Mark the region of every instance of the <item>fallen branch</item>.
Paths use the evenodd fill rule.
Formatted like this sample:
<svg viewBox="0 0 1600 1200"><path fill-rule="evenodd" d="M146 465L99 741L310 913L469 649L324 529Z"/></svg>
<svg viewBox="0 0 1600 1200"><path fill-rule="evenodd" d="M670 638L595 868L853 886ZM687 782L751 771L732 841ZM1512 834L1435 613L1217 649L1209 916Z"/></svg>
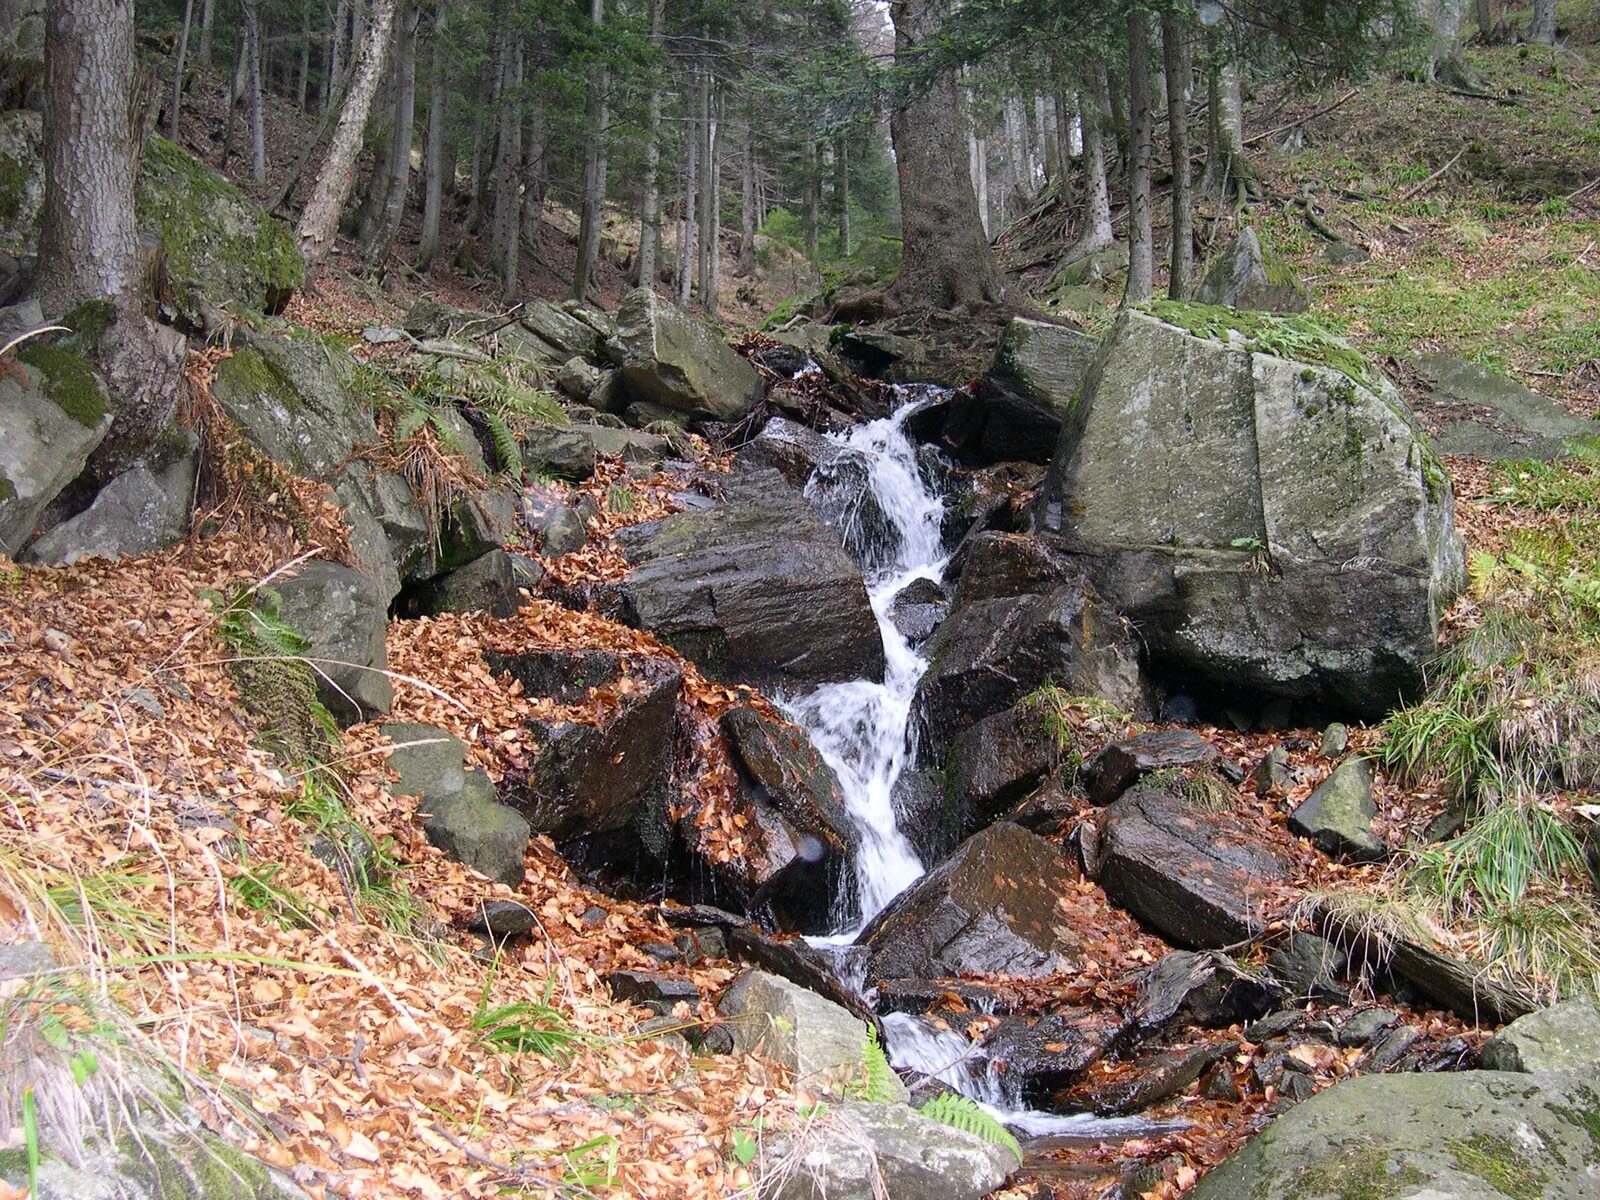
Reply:
<svg viewBox="0 0 1600 1200"><path fill-rule="evenodd" d="M1333 102L1307 115L1288 122L1246 139L1242 142L1242 146L1251 146L1274 135L1305 124L1312 120L1325 115L1342 106L1357 94L1360 89L1352 89Z"/></svg>
<svg viewBox="0 0 1600 1200"><path fill-rule="evenodd" d="M1393 204L1401 204L1408 201L1446 173L1465 153L1467 146L1464 145L1455 155L1442 166L1416 185L1395 199Z"/></svg>

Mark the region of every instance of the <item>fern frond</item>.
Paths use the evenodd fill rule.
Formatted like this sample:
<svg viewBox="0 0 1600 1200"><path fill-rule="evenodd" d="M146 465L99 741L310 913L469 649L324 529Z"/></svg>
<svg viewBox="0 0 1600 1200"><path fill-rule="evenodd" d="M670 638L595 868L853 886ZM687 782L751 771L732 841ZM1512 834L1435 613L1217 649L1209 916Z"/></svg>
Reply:
<svg viewBox="0 0 1600 1200"><path fill-rule="evenodd" d="M425 410L428 424L432 427L442 446L448 451L455 453L463 453L465 449L455 429L445 419L441 409L430 407Z"/></svg>
<svg viewBox="0 0 1600 1200"><path fill-rule="evenodd" d="M490 433L499 469L518 479L522 478L524 466L520 447L515 436L503 418L496 413L485 411L483 416Z"/></svg>
<svg viewBox="0 0 1600 1200"><path fill-rule="evenodd" d="M428 422L431 413L424 407L408 401L396 420L393 440L397 443L405 442L423 428Z"/></svg>
<svg viewBox="0 0 1600 1200"><path fill-rule="evenodd" d="M863 1067L862 1076L855 1087L851 1088L852 1098L872 1103L890 1103L899 1099L898 1078L877 1038L876 1031L869 1027L866 1032L863 1050Z"/></svg>
<svg viewBox="0 0 1600 1200"><path fill-rule="evenodd" d="M951 1127L976 1136L987 1142L1005 1147L1022 1159L1021 1149L1017 1140L1005 1126L970 1099L954 1093L945 1093L924 1104L919 1111L922 1115Z"/></svg>

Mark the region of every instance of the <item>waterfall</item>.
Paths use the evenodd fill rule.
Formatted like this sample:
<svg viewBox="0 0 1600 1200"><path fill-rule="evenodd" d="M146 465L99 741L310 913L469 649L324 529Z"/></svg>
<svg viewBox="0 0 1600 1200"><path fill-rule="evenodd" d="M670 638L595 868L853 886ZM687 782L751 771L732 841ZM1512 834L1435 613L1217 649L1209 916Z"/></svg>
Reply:
<svg viewBox="0 0 1600 1200"><path fill-rule="evenodd" d="M807 498L836 526L861 563L871 604L882 635L887 663L883 681L858 680L826 685L804 697L782 703L787 716L806 729L820 754L838 778L845 805L860 834L854 863L860 912L856 929L843 931L838 940L846 941L925 870L898 825L890 796L907 759L910 711L917 683L928 663L909 646L888 615L895 595L917 578L940 580L947 561L942 536L945 502L918 462L916 447L903 428L908 417L940 391L934 388L898 388L904 402L892 415L829 437L840 447L837 456L818 469L807 486Z"/></svg>

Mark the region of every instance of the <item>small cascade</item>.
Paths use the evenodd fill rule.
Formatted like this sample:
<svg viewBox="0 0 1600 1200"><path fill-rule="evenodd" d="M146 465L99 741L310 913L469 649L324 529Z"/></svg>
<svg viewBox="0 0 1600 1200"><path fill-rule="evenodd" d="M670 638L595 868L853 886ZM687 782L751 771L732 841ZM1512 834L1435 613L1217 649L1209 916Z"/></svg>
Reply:
<svg viewBox="0 0 1600 1200"><path fill-rule="evenodd" d="M888 615L894 597L916 578L940 580L947 561L942 540L944 501L917 461L916 447L903 428L908 417L939 389L900 388L903 403L892 415L831 437L840 447L839 456L816 472L807 488L807 497L837 528L862 565L870 600L884 641L887 665L883 681L858 680L828 685L783 705L788 716L806 729L819 752L838 777L845 804L861 835L855 862L859 919L834 940L848 941L870 919L923 873L924 867L898 827L890 796L909 754L909 717L916 686L928 663L908 645Z"/></svg>

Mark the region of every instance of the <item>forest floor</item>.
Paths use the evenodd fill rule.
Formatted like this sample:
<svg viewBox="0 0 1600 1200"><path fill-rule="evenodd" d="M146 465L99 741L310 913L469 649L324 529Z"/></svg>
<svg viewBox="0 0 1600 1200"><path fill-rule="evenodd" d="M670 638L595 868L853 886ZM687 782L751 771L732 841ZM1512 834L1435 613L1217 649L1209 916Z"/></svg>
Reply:
<svg viewBox="0 0 1600 1200"><path fill-rule="evenodd" d="M605 971L658 968L640 946L673 940L657 909L598 896L576 880L545 841L529 850L526 881L513 893L443 858L421 838L413 803L390 793L376 727L347 731L327 777L296 776L257 747L239 705L213 593L266 580L306 549L281 525L266 538L231 529L137 561L46 570L0 565L0 941L35 935L87 970L53 977L43 998L69 1046L101 1045L101 1060L151 1058L186 1082L213 1124L320 1196L439 1198L506 1194L724 1197L752 1184L742 1144L795 1112L784 1072L759 1058L693 1057L674 1042L632 1033L642 1014L608 998ZM1302 151L1258 150L1272 204L1252 215L1315 290L1314 311L1407 379L1404 356L1438 348L1492 364L1586 415L1600 408L1600 100L1592 61L1571 53L1498 48L1469 54L1503 104L1388 80L1310 122ZM482 667L481 648L498 638L671 653L633 630L537 601L506 623L446 618L393 625L394 715L452 728L492 774L513 763L526 702L505 694ZM1186 1093L1150 1115L1188 1120L1190 1129L1164 1137L1075 1147L1060 1165L1057 1194L1090 1193L1134 1160L1163 1164L1143 1194L1174 1196L1266 1120L1275 1096L1257 1091L1227 1103ZM1228 756L1248 767L1277 742L1288 748L1299 779L1286 796L1240 795L1240 808L1304 867L1304 888L1376 887L1382 869L1330 865L1285 832L1284 815L1322 775L1315 729L1265 735L1206 729ZM1586 468L1562 477L1587 482L1553 511L1506 474L1455 460L1459 522L1473 550L1500 551L1513 531L1560 516L1594 522L1597 487ZM1038 984L1042 995L1126 1002L1131 974L1162 949L1088 882L1072 903L1093 955L1079 976ZM296 301L294 319L345 336L395 317L424 287L403 275L394 293L337 273L320 294ZM393 868L381 886L355 894L307 847L334 806L366 828ZM461 928L483 898L516 896L539 915L538 937L486 961ZM666 511L672 479L635 481L630 516L603 512L592 556L551 569L604 575L621 569L605 540L617 524ZM1441 787L1384 784L1380 827L1394 839L1416 833L1446 805ZM1310 195L1323 221L1372 253L1371 261L1334 268L1290 198ZM561 295L571 235L554 216L529 291ZM482 279L440 266L425 289L454 304L493 307ZM184 141L219 160L220 98L196 95ZM304 125L275 102L269 126L273 179L287 169ZM1338 98L1334 94L1263 105L1252 126L1266 131ZM1410 1017L1440 1042L1481 1036L1441 1013ZM1348 1073L1354 1056L1335 1053L1309 1064L1320 1087ZM709 996L732 977L732 963L683 970ZM1079 713L1082 750L1124 732ZM766 313L757 302L730 306L729 319L753 327ZM601 283L609 304L623 291L621 267L609 263ZM707 712L734 698L693 677ZM1230 1069L1244 1080L1254 1047L1243 1040ZM1374 746L1378 730L1354 730L1356 748ZM1461 625L1476 620L1477 596L1455 614ZM755 300L798 291L780 279Z"/></svg>

